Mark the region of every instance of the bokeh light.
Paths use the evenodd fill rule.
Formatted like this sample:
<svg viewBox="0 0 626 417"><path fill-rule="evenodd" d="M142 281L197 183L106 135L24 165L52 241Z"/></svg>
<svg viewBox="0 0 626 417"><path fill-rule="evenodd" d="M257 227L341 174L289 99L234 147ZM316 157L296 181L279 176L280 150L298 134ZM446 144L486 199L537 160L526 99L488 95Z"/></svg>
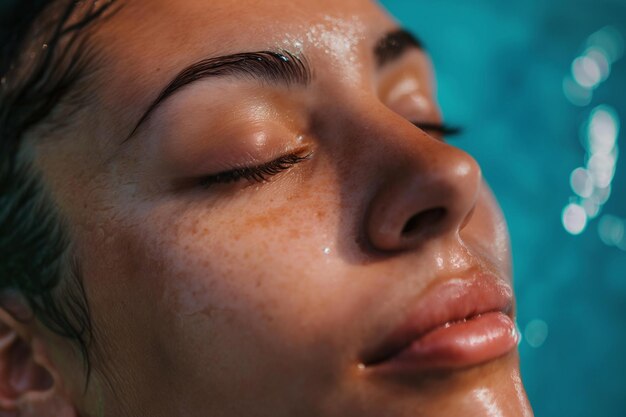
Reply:
<svg viewBox="0 0 626 417"><path fill-rule="evenodd" d="M545 342L548 336L548 326L546 322L542 320L538 319L534 319L527 324L525 328L524 337L525 341L533 348L538 348L542 346Z"/></svg>
<svg viewBox="0 0 626 417"><path fill-rule="evenodd" d="M572 73L575 81L583 87L588 89L595 88L602 80L602 72L598 63L592 58L588 56L582 56L575 59L572 65Z"/></svg>
<svg viewBox="0 0 626 417"><path fill-rule="evenodd" d="M570 186L575 195L562 212L562 224L566 231L573 235L579 235L584 232L589 221L594 219L600 215L604 205L608 202L612 192L612 185L615 175L619 154L618 139L620 131L620 121L616 109L603 103L591 110L588 119L582 127L583 144L585 151L585 167L579 167L573 170L570 175Z"/></svg>
<svg viewBox="0 0 626 417"><path fill-rule="evenodd" d="M583 168L576 168L572 173L570 180L570 184L574 192L579 196L586 199L592 196L594 190L594 186L593 179L591 175L587 169Z"/></svg>
<svg viewBox="0 0 626 417"><path fill-rule="evenodd" d="M583 107L589 105L592 100L593 94L592 90L586 88L582 86L577 82L570 76L566 76L563 81L563 91L567 99L573 104L577 106Z"/></svg>
<svg viewBox="0 0 626 417"><path fill-rule="evenodd" d="M601 240L608 246L614 246L626 251L625 221L617 216L609 215L604 215L600 221L598 227L598 232Z"/></svg>
<svg viewBox="0 0 626 417"><path fill-rule="evenodd" d="M563 211L562 218L562 222L564 227L566 231L573 235L578 235L582 233L586 229L588 218L587 214L584 208L578 204L572 203L567 206Z"/></svg>
<svg viewBox="0 0 626 417"><path fill-rule="evenodd" d="M615 149L619 132L620 124L619 118L616 110L606 105L602 105L595 108L590 115L590 121L588 125L588 152L593 155L597 154L606 155L612 155Z"/></svg>
<svg viewBox="0 0 626 417"><path fill-rule="evenodd" d="M624 38L620 30L613 26L608 25L589 36L587 43L590 47L600 48L605 52L610 63L613 63L622 58L624 51Z"/></svg>

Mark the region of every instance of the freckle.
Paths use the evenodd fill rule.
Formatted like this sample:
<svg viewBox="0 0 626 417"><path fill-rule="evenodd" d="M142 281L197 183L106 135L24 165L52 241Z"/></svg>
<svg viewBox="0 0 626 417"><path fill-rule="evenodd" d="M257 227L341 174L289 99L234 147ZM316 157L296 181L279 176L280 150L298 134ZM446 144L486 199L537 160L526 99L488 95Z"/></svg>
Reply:
<svg viewBox="0 0 626 417"><path fill-rule="evenodd" d="M256 216L249 218L246 222L246 226L250 228L260 227L265 228L266 228L271 224L272 216L265 214L263 215Z"/></svg>
<svg viewBox="0 0 626 417"><path fill-rule="evenodd" d="M200 313L210 318L211 317L214 315L215 309L211 306L208 307L202 310L201 311Z"/></svg>

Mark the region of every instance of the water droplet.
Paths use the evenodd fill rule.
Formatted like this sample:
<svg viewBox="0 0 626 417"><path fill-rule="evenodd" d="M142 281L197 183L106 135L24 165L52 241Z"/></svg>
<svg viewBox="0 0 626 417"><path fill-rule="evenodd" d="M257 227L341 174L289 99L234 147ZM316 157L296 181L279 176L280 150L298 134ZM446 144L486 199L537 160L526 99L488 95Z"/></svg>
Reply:
<svg viewBox="0 0 626 417"><path fill-rule="evenodd" d="M329 247L325 247L323 251L325 255L330 255L331 253L331 249Z"/></svg>

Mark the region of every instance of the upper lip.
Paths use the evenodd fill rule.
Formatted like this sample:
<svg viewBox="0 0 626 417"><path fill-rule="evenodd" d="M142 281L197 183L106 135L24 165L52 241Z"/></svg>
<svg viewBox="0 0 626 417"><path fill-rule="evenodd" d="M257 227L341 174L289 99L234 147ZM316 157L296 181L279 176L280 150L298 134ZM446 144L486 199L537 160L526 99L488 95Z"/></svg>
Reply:
<svg viewBox="0 0 626 417"><path fill-rule="evenodd" d="M495 275L487 272L480 271L468 274L464 278L455 278L447 280L427 290L420 298L416 306L409 310L408 317L397 327L389 333L379 345L364 355L364 365L372 366L389 360L411 345L415 341L435 329L448 323L459 321L492 312L502 312L512 318L513 294L512 287Z"/></svg>

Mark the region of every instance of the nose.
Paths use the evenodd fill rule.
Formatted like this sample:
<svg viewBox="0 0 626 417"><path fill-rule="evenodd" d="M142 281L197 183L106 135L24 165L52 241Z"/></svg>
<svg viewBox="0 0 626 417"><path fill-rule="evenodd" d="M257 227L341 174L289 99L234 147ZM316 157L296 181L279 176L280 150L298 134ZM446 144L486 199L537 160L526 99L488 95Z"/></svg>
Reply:
<svg viewBox="0 0 626 417"><path fill-rule="evenodd" d="M465 227L472 217L477 201L482 179L480 167L470 155L463 151L431 137L415 128L408 127L411 131L404 130L404 138L390 138L389 142L396 143L395 151L381 158L386 166L378 165L383 178L371 200L366 218L365 230L370 244L376 249L382 251L396 251L409 249L430 240L458 233Z"/></svg>

